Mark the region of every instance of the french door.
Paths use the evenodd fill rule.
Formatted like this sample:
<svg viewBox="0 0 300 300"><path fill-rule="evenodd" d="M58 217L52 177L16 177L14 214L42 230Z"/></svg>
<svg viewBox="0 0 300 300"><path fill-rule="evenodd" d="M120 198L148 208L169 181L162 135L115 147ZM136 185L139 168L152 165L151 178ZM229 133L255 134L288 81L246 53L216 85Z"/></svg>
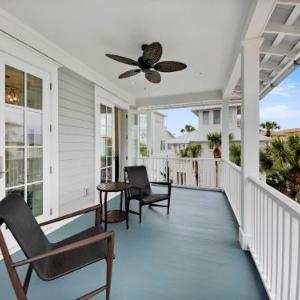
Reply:
<svg viewBox="0 0 300 300"><path fill-rule="evenodd" d="M17 193L21 195L32 211L33 215L40 220L47 219L50 215L49 190L50 174L50 155L49 151L50 135L50 118L49 85L50 85L49 74L32 66L7 55L0 54L0 167L0 199L11 193Z"/></svg>
<svg viewBox="0 0 300 300"><path fill-rule="evenodd" d="M114 106L104 103L100 103L99 107L100 119L100 140L99 138L100 146L100 182L103 183L114 181L115 171L115 141L114 110L115 112Z"/></svg>

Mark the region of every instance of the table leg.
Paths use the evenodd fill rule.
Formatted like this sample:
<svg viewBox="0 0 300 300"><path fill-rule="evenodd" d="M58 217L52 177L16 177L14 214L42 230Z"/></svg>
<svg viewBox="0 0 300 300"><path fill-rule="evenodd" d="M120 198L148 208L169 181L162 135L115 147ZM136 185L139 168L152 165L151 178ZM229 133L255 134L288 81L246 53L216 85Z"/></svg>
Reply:
<svg viewBox="0 0 300 300"><path fill-rule="evenodd" d="M128 193L129 192L125 190L125 203L126 219L126 228L128 231L129 227L129 218L128 220L129 216L129 212L128 214L129 206Z"/></svg>
<svg viewBox="0 0 300 300"><path fill-rule="evenodd" d="M96 226L102 223L102 191L99 191L99 200L100 208L96 210L95 223Z"/></svg>
<svg viewBox="0 0 300 300"><path fill-rule="evenodd" d="M106 221L108 221L107 212L108 211L107 208L107 194L109 193L105 192L104 206L105 220L105 231L107 231L107 226L108 222Z"/></svg>
<svg viewBox="0 0 300 300"><path fill-rule="evenodd" d="M123 191L121 191L120 200L120 211L122 211L123 201Z"/></svg>

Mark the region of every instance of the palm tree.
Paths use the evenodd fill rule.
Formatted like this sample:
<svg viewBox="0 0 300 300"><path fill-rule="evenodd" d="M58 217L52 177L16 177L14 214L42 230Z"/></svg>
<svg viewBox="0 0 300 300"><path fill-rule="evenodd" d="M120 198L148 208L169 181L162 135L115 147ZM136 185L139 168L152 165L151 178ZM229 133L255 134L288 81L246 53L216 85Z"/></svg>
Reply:
<svg viewBox="0 0 300 300"><path fill-rule="evenodd" d="M280 138L276 138L271 141L264 151L263 158L263 164L261 165L267 175L267 182L272 186L288 196L295 200L300 191L300 135L290 135L286 139Z"/></svg>
<svg viewBox="0 0 300 300"><path fill-rule="evenodd" d="M222 134L217 132L213 132L215 133L209 133L207 134L207 138L209 142L209 148L214 150L213 151L214 158L221 158L221 152L220 148L222 143ZM229 141L232 141L234 137L232 133L230 133L229 136Z"/></svg>
<svg viewBox="0 0 300 300"><path fill-rule="evenodd" d="M241 165L241 148L240 144L234 143L230 145L230 161L239 166Z"/></svg>
<svg viewBox="0 0 300 300"><path fill-rule="evenodd" d="M266 130L266 134L264 134L268 137L272 136L271 135L271 131L274 130L279 130L280 128L280 127L277 122L271 121L266 121L265 123L261 123L260 126L262 128Z"/></svg>
<svg viewBox="0 0 300 300"><path fill-rule="evenodd" d="M182 128L180 132L183 133L188 133L196 130L194 126L187 124L183 127L185 128Z"/></svg>
<svg viewBox="0 0 300 300"><path fill-rule="evenodd" d="M195 158L201 156L202 151L202 147L201 144L193 144L189 145L185 148L181 150L180 151L181 157L190 157Z"/></svg>

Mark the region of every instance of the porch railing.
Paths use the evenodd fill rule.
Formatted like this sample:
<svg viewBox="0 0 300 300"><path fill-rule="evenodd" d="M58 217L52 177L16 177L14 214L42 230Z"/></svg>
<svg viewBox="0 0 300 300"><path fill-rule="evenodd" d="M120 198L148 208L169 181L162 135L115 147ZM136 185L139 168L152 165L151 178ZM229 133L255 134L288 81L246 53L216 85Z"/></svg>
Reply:
<svg viewBox="0 0 300 300"><path fill-rule="evenodd" d="M261 181L250 178L251 190L251 205L252 235L250 249L251 253L267 289L272 299L300 299L300 206L295 202L276 190Z"/></svg>
<svg viewBox="0 0 300 300"><path fill-rule="evenodd" d="M300 299L300 206L295 202L281 193L260 180L249 178L251 194L251 217L252 231L249 248L254 261L260 274L266 289L271 299L280 299L296 300ZM238 222L240 223L241 213L241 169L230 162L224 160L223 165L223 188L226 193L229 202L236 216Z"/></svg>
<svg viewBox="0 0 300 300"><path fill-rule="evenodd" d="M223 161L222 163L223 169L223 189L227 196L229 202L238 222L240 225L241 213L241 168L231 162L227 161Z"/></svg>
<svg viewBox="0 0 300 300"><path fill-rule="evenodd" d="M200 187L209 188L217 188L221 187L222 167L219 159L208 159L186 158L178 158L156 157L143 157L139 159L139 164L142 164L146 166L151 181L160 181L173 180L174 184L182 186Z"/></svg>

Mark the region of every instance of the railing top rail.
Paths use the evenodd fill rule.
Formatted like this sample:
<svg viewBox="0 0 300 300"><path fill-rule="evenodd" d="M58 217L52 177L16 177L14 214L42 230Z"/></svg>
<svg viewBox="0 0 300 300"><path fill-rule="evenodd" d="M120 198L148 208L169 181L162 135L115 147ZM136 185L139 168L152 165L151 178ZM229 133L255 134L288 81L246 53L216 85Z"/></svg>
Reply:
<svg viewBox="0 0 300 300"><path fill-rule="evenodd" d="M219 161L222 159L210 158L199 158L187 157L181 158L183 157L178 158L170 157L152 156L150 157L139 157L139 159L156 159L171 160L188 161L192 160L199 161Z"/></svg>
<svg viewBox="0 0 300 300"><path fill-rule="evenodd" d="M251 182L266 193L273 199L279 203L279 205L280 205L288 210L295 216L300 219L300 205L293 200L288 197L262 181L251 177L249 177L250 182Z"/></svg>
<svg viewBox="0 0 300 300"><path fill-rule="evenodd" d="M222 159L222 161L235 170L239 172L241 172L241 168L232 162L227 160Z"/></svg>

